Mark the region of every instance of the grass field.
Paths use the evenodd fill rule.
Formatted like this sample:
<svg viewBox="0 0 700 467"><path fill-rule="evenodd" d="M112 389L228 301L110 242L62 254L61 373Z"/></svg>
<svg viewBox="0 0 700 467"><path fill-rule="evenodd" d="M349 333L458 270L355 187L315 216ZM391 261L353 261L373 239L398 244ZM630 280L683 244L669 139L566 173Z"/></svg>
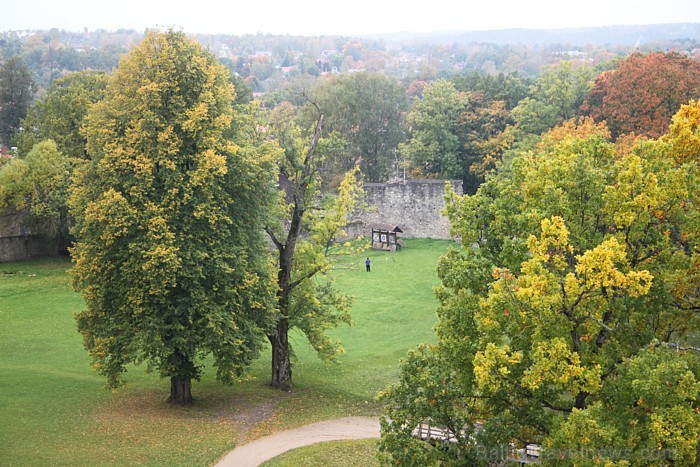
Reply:
<svg viewBox="0 0 700 467"><path fill-rule="evenodd" d="M332 466L355 467L373 467L381 465L375 455L378 441L370 439L351 441L336 441L320 443L292 450L262 464L263 467L297 467L301 465L305 467L325 467Z"/></svg>
<svg viewBox="0 0 700 467"><path fill-rule="evenodd" d="M130 369L127 375L128 385L114 392L103 389L105 381L92 370L71 313L82 308L82 298L71 290L66 270L71 266L67 260L55 259L0 264L0 408L0 464L5 465L118 465L131 464L164 465L210 465L239 442L314 421L349 415L378 415L379 408L373 397L398 375L398 363L407 350L418 343L432 340L436 303L431 289L437 282L435 267L438 257L455 244L446 241L408 240L407 248L397 253L371 251L341 260L334 272L339 288L356 297L352 314L356 325L337 329L333 334L343 342L346 352L337 363L326 364L317 359L301 336L292 336L298 360L294 363L294 392L282 393L268 388L269 354L265 354L251 367L251 379L228 387L214 382L213 371L206 371L201 381L193 385L195 404L186 408L173 407L165 403L170 383L140 367ZM364 256L372 257L372 273L364 272Z"/></svg>

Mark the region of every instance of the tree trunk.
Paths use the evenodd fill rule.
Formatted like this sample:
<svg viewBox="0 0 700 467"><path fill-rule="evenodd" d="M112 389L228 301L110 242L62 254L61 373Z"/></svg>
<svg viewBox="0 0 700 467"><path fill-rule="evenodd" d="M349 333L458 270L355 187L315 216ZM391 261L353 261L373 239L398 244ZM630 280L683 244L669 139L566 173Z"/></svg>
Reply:
<svg viewBox="0 0 700 467"><path fill-rule="evenodd" d="M275 388L287 391L291 391L291 383L292 375L289 348L288 335L288 318L282 317L278 322L276 328L276 334L268 336L272 346L272 371L271 386Z"/></svg>
<svg viewBox="0 0 700 467"><path fill-rule="evenodd" d="M53 257L57 257L61 255L64 251L67 252L68 239L59 234L54 238L52 252Z"/></svg>
<svg viewBox="0 0 700 467"><path fill-rule="evenodd" d="M192 403L191 384L191 379L177 376L171 376L171 391L168 400L169 403L181 405L187 405Z"/></svg>

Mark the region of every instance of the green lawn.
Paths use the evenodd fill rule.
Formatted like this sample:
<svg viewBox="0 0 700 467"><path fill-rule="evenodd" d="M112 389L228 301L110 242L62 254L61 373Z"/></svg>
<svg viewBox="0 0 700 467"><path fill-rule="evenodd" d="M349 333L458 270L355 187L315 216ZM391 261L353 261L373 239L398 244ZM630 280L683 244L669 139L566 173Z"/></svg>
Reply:
<svg viewBox="0 0 700 467"><path fill-rule="evenodd" d="M431 289L437 282L435 267L437 259L455 243L444 241L408 240L407 248L396 253L370 251L342 259L333 273L341 290L356 297L352 314L356 325L335 330L334 335L342 341L347 352L334 363L324 363L317 359L301 336L292 336L298 360L294 363L294 392L281 393L268 388L269 354L264 355L251 368L251 379L227 388L215 382L211 370L193 388L195 405L183 409L165 404L170 384L142 368L130 368L127 386L114 392L103 389L105 381L92 370L71 314L82 307L82 298L71 290L66 270L71 266L67 260L53 259L0 264L0 386L4 395L0 400L0 457L2 465L112 465L137 464L160 465L210 465L241 440L247 440L279 430L327 418L352 415L378 415L379 408L373 396L398 375L398 362L408 349L420 342L432 341L436 302ZM364 272L364 257L372 257L372 273Z"/></svg>
<svg viewBox="0 0 700 467"><path fill-rule="evenodd" d="M323 467L332 466L355 467L370 467L379 466L379 462L376 456L377 441L370 439L351 441L336 441L320 443L292 450L264 463L262 467L296 467L302 465L306 467Z"/></svg>

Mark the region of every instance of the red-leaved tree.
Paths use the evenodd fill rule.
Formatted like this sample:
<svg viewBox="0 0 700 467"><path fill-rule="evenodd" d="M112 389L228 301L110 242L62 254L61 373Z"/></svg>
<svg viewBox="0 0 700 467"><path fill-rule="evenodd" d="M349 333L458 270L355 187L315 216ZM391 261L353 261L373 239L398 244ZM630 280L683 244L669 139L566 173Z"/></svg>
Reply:
<svg viewBox="0 0 700 467"><path fill-rule="evenodd" d="M616 68L599 75L582 108L583 112L593 117L595 121L606 121L614 137L625 134L633 133L653 138L657 138L666 132L673 116L682 105L686 104L692 99L700 99L700 63L677 53L665 53L656 52L647 54L635 53L620 61Z"/></svg>

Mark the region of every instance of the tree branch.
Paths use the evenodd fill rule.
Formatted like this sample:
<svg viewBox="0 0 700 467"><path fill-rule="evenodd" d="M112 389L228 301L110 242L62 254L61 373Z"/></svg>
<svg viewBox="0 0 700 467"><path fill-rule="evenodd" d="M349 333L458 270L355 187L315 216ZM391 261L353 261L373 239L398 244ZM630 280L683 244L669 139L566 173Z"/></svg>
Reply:
<svg viewBox="0 0 700 467"><path fill-rule="evenodd" d="M265 227L265 231L268 235L271 240L275 245L279 251L283 251L284 245L279 241L274 233L269 227Z"/></svg>
<svg viewBox="0 0 700 467"><path fill-rule="evenodd" d="M666 342L659 342L654 346L657 347L664 346L674 350L681 351L691 351L700 353L700 348L690 346L684 347L676 343Z"/></svg>
<svg viewBox="0 0 700 467"><path fill-rule="evenodd" d="M313 139L305 157L304 164L304 181L310 173L312 166L313 159L317 145L322 133L324 116L320 113L317 123Z"/></svg>
<svg viewBox="0 0 700 467"><path fill-rule="evenodd" d="M294 289L294 288L306 280L309 279L322 270L323 268L322 266L318 266L305 274L303 276L289 284L289 289L290 291Z"/></svg>
<svg viewBox="0 0 700 467"><path fill-rule="evenodd" d="M595 322L605 330L608 332L613 332L614 329L610 327L607 325L602 321L601 320L589 315L588 315L583 318L589 319Z"/></svg>
<svg viewBox="0 0 700 467"><path fill-rule="evenodd" d="M560 412L572 413L572 408L567 408L556 406L547 402L547 401L541 399L537 399L537 401L543 405L544 407Z"/></svg>

